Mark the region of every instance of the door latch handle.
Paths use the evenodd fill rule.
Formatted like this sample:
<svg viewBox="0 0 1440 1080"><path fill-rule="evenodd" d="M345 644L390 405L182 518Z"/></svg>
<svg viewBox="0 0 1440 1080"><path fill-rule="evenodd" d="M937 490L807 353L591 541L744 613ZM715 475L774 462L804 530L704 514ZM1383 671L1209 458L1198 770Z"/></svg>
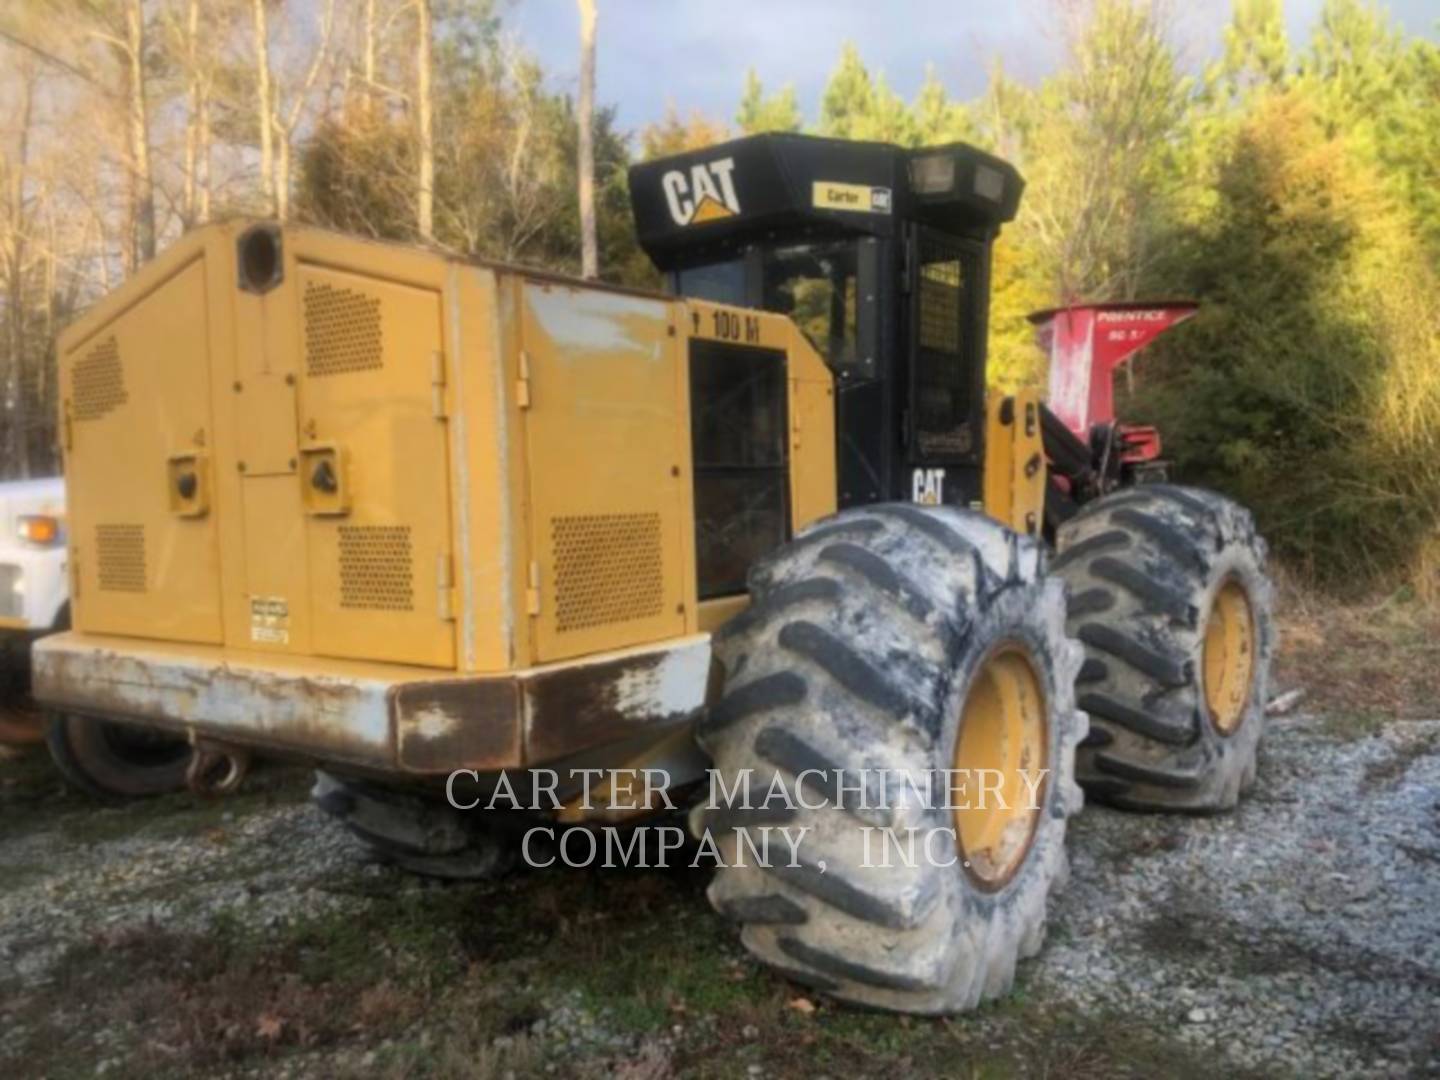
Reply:
<svg viewBox="0 0 1440 1080"><path fill-rule="evenodd" d="M201 517L207 513L209 504L208 457L202 452L188 452L168 456L166 468L169 507L173 514L183 517Z"/></svg>
<svg viewBox="0 0 1440 1080"><path fill-rule="evenodd" d="M335 494L339 489L339 483L331 460L326 456L317 462L311 475L311 484L316 490L328 494Z"/></svg>
<svg viewBox="0 0 1440 1080"><path fill-rule="evenodd" d="M318 444L299 448L301 466L297 471L302 480L302 501L307 512L319 516L339 516L348 513L350 497L346 457L342 448L334 444Z"/></svg>

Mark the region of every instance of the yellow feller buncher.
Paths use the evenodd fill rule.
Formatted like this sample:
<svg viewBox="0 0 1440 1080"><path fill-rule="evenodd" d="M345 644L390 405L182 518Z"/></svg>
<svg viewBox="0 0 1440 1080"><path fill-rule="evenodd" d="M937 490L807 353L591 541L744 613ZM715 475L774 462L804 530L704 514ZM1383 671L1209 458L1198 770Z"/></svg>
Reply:
<svg viewBox="0 0 1440 1080"><path fill-rule="evenodd" d="M709 895L763 962L846 1001L927 1014L965 1009L1010 987L1016 962L1040 948L1049 891L1065 877L1064 829L1082 794L1129 807L1210 811L1231 806L1254 776L1273 630L1263 546L1245 510L1212 493L1164 483L1151 434L1107 420L1077 431L1032 394L985 397L985 346L992 242L1016 211L1024 182L1009 164L964 145L917 149L768 134L634 167L630 179L640 240L670 285L662 296L260 221L214 225L190 233L69 328L60 347L74 628L36 646L35 691L65 733L105 720L187 738L201 785L251 750L316 762L318 802L386 858L419 871L459 877L495 873L514 850L517 814L454 809L446 780L462 769L468 795L547 767L559 775L557 823L639 821L648 807L611 772L585 799L578 770L665 769L672 791L695 791L691 827L733 851L743 829L805 827L797 859L726 860ZM792 791L795 806L714 804L707 779ZM985 769L989 799L929 797L923 777ZM863 850L876 828L919 839L928 857L900 863ZM869 798L875 777L904 778L900 799Z"/></svg>

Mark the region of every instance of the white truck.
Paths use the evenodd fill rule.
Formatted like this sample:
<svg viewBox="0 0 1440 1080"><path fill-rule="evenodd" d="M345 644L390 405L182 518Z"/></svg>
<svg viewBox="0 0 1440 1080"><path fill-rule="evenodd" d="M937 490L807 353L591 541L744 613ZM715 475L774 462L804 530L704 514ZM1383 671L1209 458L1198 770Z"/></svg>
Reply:
<svg viewBox="0 0 1440 1080"><path fill-rule="evenodd" d="M20 710L28 687L30 645L35 638L68 626L68 587L64 483L60 477L0 483L0 742L35 742L44 734L36 715Z"/></svg>
<svg viewBox="0 0 1440 1080"><path fill-rule="evenodd" d="M99 718L67 714L46 718L29 703L30 646L37 638L69 627L69 589L64 480L57 477L0 483L0 744L23 745L45 739L59 769L73 785L97 796L157 794L184 786L192 752L186 741L108 723Z"/></svg>

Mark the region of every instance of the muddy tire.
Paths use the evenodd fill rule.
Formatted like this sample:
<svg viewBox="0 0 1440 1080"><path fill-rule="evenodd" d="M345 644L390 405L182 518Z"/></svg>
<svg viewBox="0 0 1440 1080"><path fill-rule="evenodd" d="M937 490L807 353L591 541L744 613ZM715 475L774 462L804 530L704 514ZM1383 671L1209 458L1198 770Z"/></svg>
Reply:
<svg viewBox="0 0 1440 1080"><path fill-rule="evenodd" d="M193 751L187 740L128 725L70 713L51 714L46 735L47 748L58 770L70 785L81 792L101 800L149 797L184 790Z"/></svg>
<svg viewBox="0 0 1440 1080"><path fill-rule="evenodd" d="M1064 586L1044 577L1041 549L978 513L884 504L845 512L818 523L754 568L750 577L751 607L716 634L715 649L725 671L724 693L699 726L698 737L729 790L749 770L752 808L731 805L713 792L690 816L693 833L711 837L726 857L707 894L716 910L738 923L746 949L779 972L840 999L891 1010L929 1014L961 1011L1009 990L1017 961L1039 951L1050 891L1066 878L1065 826L1083 799L1073 779L1073 755L1086 723L1072 701L1081 650L1064 636ZM1022 769L1046 770L1035 797L1012 818L967 817L947 807L942 777L927 797L924 784L938 770L973 768L986 754L1017 785ZM764 865L735 863L741 834L779 825L807 828L794 866L784 845ZM886 826L904 846L914 836L917 855L910 866L892 849L888 868L879 852ZM774 782L809 807L763 805ZM993 736L1014 720L1009 740Z"/></svg>
<svg viewBox="0 0 1440 1080"><path fill-rule="evenodd" d="M1091 798L1124 808L1210 812L1231 808L1254 780L1275 634L1271 585L1265 569L1266 548L1247 510L1211 491L1167 485L1146 485L1101 499L1061 528L1051 569L1069 584L1069 632L1085 646L1086 658L1077 683L1077 701L1093 721L1077 760L1078 777Z"/></svg>
<svg viewBox="0 0 1440 1080"><path fill-rule="evenodd" d="M437 799L346 778L318 770L311 796L319 808L343 824L379 859L421 876L452 880L479 881L501 877L516 861L516 845L508 834L490 830L476 820L477 815L462 813Z"/></svg>

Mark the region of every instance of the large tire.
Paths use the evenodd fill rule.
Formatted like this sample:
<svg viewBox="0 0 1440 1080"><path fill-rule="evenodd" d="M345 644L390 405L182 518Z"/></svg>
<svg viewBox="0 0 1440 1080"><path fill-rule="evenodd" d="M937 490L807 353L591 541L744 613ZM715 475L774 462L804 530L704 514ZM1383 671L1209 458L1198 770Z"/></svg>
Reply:
<svg viewBox="0 0 1440 1080"><path fill-rule="evenodd" d="M1211 812L1230 808L1254 781L1275 635L1271 584L1265 569L1266 547L1246 509L1210 491L1167 485L1143 485L1099 500L1061 528L1051 569L1070 585L1069 632L1086 646L1086 658L1077 687L1078 705L1089 713L1093 724L1077 760L1077 773L1089 796L1122 808Z"/></svg>
<svg viewBox="0 0 1440 1080"><path fill-rule="evenodd" d="M449 880L477 881L494 879L502 875L515 863L516 847L511 837L478 821L481 815L464 813L435 798L342 777L329 772L317 771L312 797L318 807L344 825L378 858L416 875Z"/></svg>
<svg viewBox="0 0 1440 1080"><path fill-rule="evenodd" d="M123 724L70 713L52 714L46 736L47 747L58 770L72 787L96 799L141 798L176 792L185 788L193 751L187 740Z"/></svg>
<svg viewBox="0 0 1440 1080"><path fill-rule="evenodd" d="M730 852L707 894L716 910L740 924L749 952L788 976L844 1000L897 1011L932 1014L961 1011L1010 989L1017 960L1037 953L1043 938L1049 892L1066 877L1065 826L1083 799L1073 779L1073 751L1086 726L1072 699L1081 650L1064 636L1064 586L1044 576L1041 549L977 512L896 504L850 510L818 523L756 566L750 575L751 607L716 634L715 649L726 674L722 697L701 722L697 736L729 789L749 770L753 808L731 807L713 796L692 813L692 830ZM1048 769L1033 812L1013 820L991 847L965 851L966 826L938 799L896 796L897 777L922 783L934 770L971 767L965 758L978 737L987 753L1006 746L1013 766ZM1035 740L988 740L968 707L978 686L1001 693L995 672L1016 662L1033 673L1029 691L1010 685L1034 721ZM737 858L739 831L777 824L808 828L794 867L784 847L764 865ZM881 826L918 839L915 865L882 865L875 831L867 866L862 830ZM892 792L866 802L834 782L844 769L848 786L886 776ZM777 782L817 809L753 806ZM1022 745L1043 751L1045 766L1016 760Z"/></svg>

